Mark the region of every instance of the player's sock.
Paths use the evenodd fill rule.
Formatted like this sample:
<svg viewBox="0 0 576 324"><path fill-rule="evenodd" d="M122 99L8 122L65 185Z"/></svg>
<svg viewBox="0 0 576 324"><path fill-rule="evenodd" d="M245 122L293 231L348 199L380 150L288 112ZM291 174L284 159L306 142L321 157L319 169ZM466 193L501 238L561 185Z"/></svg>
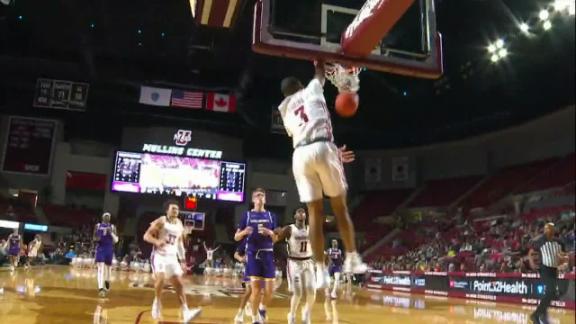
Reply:
<svg viewBox="0 0 576 324"><path fill-rule="evenodd" d="M98 289L100 290L104 289L104 264L99 262L98 264L97 262L97 277Z"/></svg>

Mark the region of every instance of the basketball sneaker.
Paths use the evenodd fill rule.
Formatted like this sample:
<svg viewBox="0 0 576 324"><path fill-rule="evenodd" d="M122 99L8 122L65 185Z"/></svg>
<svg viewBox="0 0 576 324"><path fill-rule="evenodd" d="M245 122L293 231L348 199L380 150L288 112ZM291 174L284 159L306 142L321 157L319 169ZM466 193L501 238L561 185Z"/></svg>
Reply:
<svg viewBox="0 0 576 324"><path fill-rule="evenodd" d="M361 258L356 251L352 253L348 254L347 255L344 262L343 269L344 273L362 274L366 272L368 270L368 266L364 263L363 263Z"/></svg>
<svg viewBox="0 0 576 324"><path fill-rule="evenodd" d="M251 303L250 302L247 302L244 309L244 314L245 312L246 316L251 316L249 315L253 313L252 312Z"/></svg>
<svg viewBox="0 0 576 324"><path fill-rule="evenodd" d="M260 319L263 321L261 322L265 322L267 319L267 312L265 308L259 308L258 313L259 311Z"/></svg>
<svg viewBox="0 0 576 324"><path fill-rule="evenodd" d="M238 312L235 317L234 319L234 323L237 324L242 324L243 322L244 316L243 312Z"/></svg>
<svg viewBox="0 0 576 324"><path fill-rule="evenodd" d="M105 288L106 290L110 290L110 282L109 281L105 281Z"/></svg>
<svg viewBox="0 0 576 324"><path fill-rule="evenodd" d="M310 313L307 306L303 306L305 307L302 307L302 323L305 324L311 324L311 318Z"/></svg>
<svg viewBox="0 0 576 324"><path fill-rule="evenodd" d="M289 312L287 316L287 320L288 324L296 324L296 316L292 313Z"/></svg>
<svg viewBox="0 0 576 324"><path fill-rule="evenodd" d="M184 323L188 323L189 322L195 318L201 313L201 309L199 308L193 308L191 309L183 309L182 312L182 316Z"/></svg>
<svg viewBox="0 0 576 324"><path fill-rule="evenodd" d="M330 295L331 299L337 299L338 297L336 291L332 291Z"/></svg>
<svg viewBox="0 0 576 324"><path fill-rule="evenodd" d="M161 306L157 299L155 298L152 305L151 315L154 320L159 320L161 317Z"/></svg>
<svg viewBox="0 0 576 324"><path fill-rule="evenodd" d="M99 289L99 297L101 298L105 298L106 296L106 290L104 289Z"/></svg>

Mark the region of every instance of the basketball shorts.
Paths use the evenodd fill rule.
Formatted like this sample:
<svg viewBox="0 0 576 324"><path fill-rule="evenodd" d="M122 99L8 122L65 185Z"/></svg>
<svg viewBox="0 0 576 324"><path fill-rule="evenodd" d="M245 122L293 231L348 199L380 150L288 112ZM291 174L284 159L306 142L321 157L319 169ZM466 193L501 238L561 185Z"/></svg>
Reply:
<svg viewBox="0 0 576 324"><path fill-rule="evenodd" d="M259 280L263 279L267 280L271 280L275 279L275 271L274 256L273 251L261 250L255 252L251 251L246 252L246 266L245 276L253 280Z"/></svg>
<svg viewBox="0 0 576 324"><path fill-rule="evenodd" d="M180 264L176 255L163 255L156 253L152 253L151 259L151 263L152 269L154 274L159 273L164 273L165 278L169 278L175 276L183 276L183 270Z"/></svg>
<svg viewBox="0 0 576 324"><path fill-rule="evenodd" d="M31 250L28 254L28 257L31 258L36 258L38 254L37 251L38 250L33 249L35 250Z"/></svg>
<svg viewBox="0 0 576 324"><path fill-rule="evenodd" d="M96 263L100 263L102 262L109 266L113 265L112 264L113 254L113 249L99 248L96 249L95 257L95 261Z"/></svg>
<svg viewBox="0 0 576 324"><path fill-rule="evenodd" d="M312 144L295 148L293 155L293 172L301 202L306 203L319 200L323 198L323 193L329 197L336 197L345 193L348 188L339 151L335 144L330 142L317 142Z"/></svg>
<svg viewBox="0 0 576 324"><path fill-rule="evenodd" d="M328 271L329 269L329 274L332 278L333 277L335 273L341 273L342 271L342 265L330 265Z"/></svg>
<svg viewBox="0 0 576 324"><path fill-rule="evenodd" d="M17 248L9 248L8 253L8 255L17 257L18 256L19 256L20 251L19 247L15 247Z"/></svg>
<svg viewBox="0 0 576 324"><path fill-rule="evenodd" d="M304 285L304 287L314 287L315 277L314 264L312 260L296 260L288 259L287 268L287 272L288 290L293 292L293 287L299 285Z"/></svg>

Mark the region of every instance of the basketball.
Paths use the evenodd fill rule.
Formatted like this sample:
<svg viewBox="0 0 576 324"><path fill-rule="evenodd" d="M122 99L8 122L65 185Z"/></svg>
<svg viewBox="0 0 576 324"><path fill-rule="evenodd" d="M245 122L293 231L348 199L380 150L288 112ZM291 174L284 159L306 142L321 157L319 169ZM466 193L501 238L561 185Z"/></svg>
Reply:
<svg viewBox="0 0 576 324"><path fill-rule="evenodd" d="M340 92L336 98L335 105L336 111L339 116L347 118L354 116L358 108L359 102L359 97L357 93L353 92Z"/></svg>

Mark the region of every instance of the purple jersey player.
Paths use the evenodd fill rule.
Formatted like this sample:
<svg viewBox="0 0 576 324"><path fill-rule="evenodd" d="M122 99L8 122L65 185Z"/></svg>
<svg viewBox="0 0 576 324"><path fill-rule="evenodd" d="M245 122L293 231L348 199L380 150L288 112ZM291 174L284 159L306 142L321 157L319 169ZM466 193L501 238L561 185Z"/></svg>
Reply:
<svg viewBox="0 0 576 324"><path fill-rule="evenodd" d="M102 222L97 224L96 225L94 231L93 238L97 246L96 248L95 261L97 265L97 278L99 293L100 297L105 297L110 287L110 275L112 262L114 251L114 244L118 241L118 237L116 233L116 229L113 224L110 223L111 214L106 212L102 216Z"/></svg>
<svg viewBox="0 0 576 324"><path fill-rule="evenodd" d="M10 262L10 271L14 271L18 264L19 260L19 256L22 244L22 238L18 232L18 229L14 229L13 233L8 236L7 243L7 252L9 256Z"/></svg>
<svg viewBox="0 0 576 324"><path fill-rule="evenodd" d="M333 280L333 286L332 290L330 294L331 298L336 299L337 297L337 292L338 286L340 282L340 278L342 270L343 260L343 255L342 251L338 247L338 242L335 238L331 242L331 247L325 252L329 260L329 273ZM330 287L328 287L327 292L329 291Z"/></svg>
<svg viewBox="0 0 576 324"><path fill-rule="evenodd" d="M246 275L251 279L251 289L252 317L253 323L263 323L266 318L266 313L265 308L271 302L274 285L275 275L275 268L273 250L273 244L277 240L277 236L274 230L277 227L276 216L264 208L266 200L265 191L259 188L252 192L252 201L255 207L243 215L234 237L236 241L246 240ZM262 281L264 284L264 295L261 299L262 286L261 286ZM260 304L260 311L258 308Z"/></svg>

